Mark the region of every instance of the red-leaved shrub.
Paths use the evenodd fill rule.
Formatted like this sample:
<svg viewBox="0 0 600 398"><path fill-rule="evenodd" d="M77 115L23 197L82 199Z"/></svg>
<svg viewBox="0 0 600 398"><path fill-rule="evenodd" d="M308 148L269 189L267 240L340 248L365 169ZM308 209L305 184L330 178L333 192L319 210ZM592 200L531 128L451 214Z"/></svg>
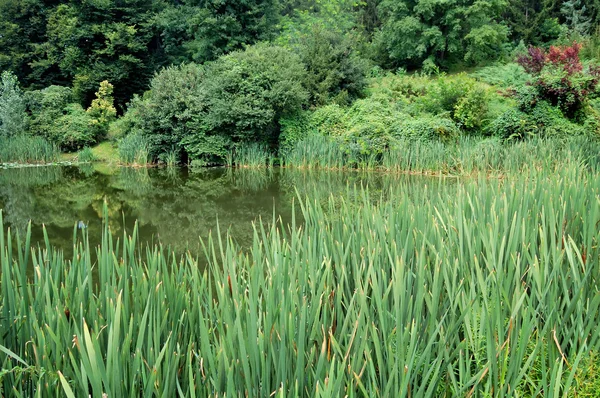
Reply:
<svg viewBox="0 0 600 398"><path fill-rule="evenodd" d="M529 73L535 76L535 80L529 83L537 90L539 99L549 101L552 105L560 107L566 117L575 118L583 108L588 98L597 94L597 90L600 79L600 66L590 66L584 70L579 55L582 46L575 42L570 46L551 46L548 51L538 47L529 47L527 53L517 58L517 62Z"/></svg>

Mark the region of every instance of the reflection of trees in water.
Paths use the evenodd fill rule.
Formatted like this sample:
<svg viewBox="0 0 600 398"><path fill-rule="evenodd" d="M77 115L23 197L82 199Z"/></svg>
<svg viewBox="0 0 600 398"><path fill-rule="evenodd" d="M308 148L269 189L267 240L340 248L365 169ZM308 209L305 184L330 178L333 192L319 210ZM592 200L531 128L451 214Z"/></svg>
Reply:
<svg viewBox="0 0 600 398"><path fill-rule="evenodd" d="M91 242L95 244L100 240L103 206L106 200L110 226L116 237L121 237L124 226L130 231L136 219L139 223L140 240L145 241L159 240L164 244L169 245L180 251L186 248L198 249L199 237L207 237L211 231L216 232L217 218L223 235L229 230L236 241L245 246L251 244L252 234L251 223L260 219L271 223L273 212L285 222L291 220L292 202L298 196L318 200L325 205L330 194L352 203L355 196L360 196L360 191L352 188L369 184L370 200L376 200L394 190L400 190L402 195L412 195L416 200L424 195L423 181L434 187L440 180L370 173L349 172L304 171L289 169L262 170L244 169L172 169L122 168L106 173L73 167L0 170L0 208L4 208L5 225L24 230L29 218L34 222L34 238L41 239L41 223L46 225L53 244L67 249L72 246L73 226L80 220L89 223L88 233Z"/></svg>
<svg viewBox="0 0 600 398"><path fill-rule="evenodd" d="M0 207L3 211L3 219L6 227L10 227L15 231L20 232L24 232L30 219L36 217L35 211L37 198L33 192L35 188L46 188L59 181L63 178L63 168L59 167L27 167L5 170L0 170Z"/></svg>
<svg viewBox="0 0 600 398"><path fill-rule="evenodd" d="M223 235L228 229L241 244L249 242L252 233L251 224L258 216L271 218L273 210L274 198L279 195L279 191L273 183L273 177L266 174L248 170L212 169L187 170L182 169L176 179L168 169L149 170L152 190L149 194L141 194L136 190L124 190L119 193L119 198L130 207L131 215L138 219L143 232L144 225L154 225L161 241L165 244L180 248L187 247L196 248L200 237L207 237L210 231L215 232L218 220Z"/></svg>

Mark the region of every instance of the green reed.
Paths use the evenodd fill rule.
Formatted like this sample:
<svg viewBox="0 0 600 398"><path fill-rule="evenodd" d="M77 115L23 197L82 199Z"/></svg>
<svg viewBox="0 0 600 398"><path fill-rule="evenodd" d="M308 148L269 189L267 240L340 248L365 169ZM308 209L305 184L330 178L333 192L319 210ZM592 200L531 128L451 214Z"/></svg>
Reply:
<svg viewBox="0 0 600 398"><path fill-rule="evenodd" d="M227 163L230 166L234 165L238 167L251 168L257 168L272 167L274 163L274 156L266 145L257 143L250 143L248 144L243 144L239 146L228 156Z"/></svg>
<svg viewBox="0 0 600 398"><path fill-rule="evenodd" d="M121 139L118 144L119 156L120 161L125 164L138 165L147 165L150 161L150 144L147 138L140 133L134 132Z"/></svg>
<svg viewBox="0 0 600 398"><path fill-rule="evenodd" d="M322 168L327 169L347 169L378 170L407 173L466 175L481 173L495 174L516 173L531 169L544 170L552 172L574 162L580 162L592 171L598 171L600 163L600 141L590 137L555 138L551 139L533 138L521 141L503 141L497 138L461 137L454 142L443 143L438 141L404 140L392 140L390 147L380 154L362 155L344 152L337 143L325 136L311 136L297 143L295 147L283 156L285 166L306 169Z"/></svg>
<svg viewBox="0 0 600 398"><path fill-rule="evenodd" d="M60 153L59 148L42 137L23 135L0 138L0 163L47 163L57 161Z"/></svg>
<svg viewBox="0 0 600 398"><path fill-rule="evenodd" d="M311 198L298 201L303 225L256 224L252 248L243 252L231 239L210 238L203 242L204 257L179 256L160 247L139 244L136 230L117 241L105 225L101 244L94 249L74 228L74 255L67 259L50 245L48 236L40 246L31 245L29 232L21 240L0 227L0 364L0 394L20 396L213 396L399 396L422 397L457 396L562 396L578 393L598 375L584 371L600 346L600 259L599 254L600 175L585 173L579 164L571 164L553 175L530 170L517 177L501 180L478 178L447 185L441 178L419 188L402 182L382 201L371 198L368 190L353 188L342 198Z"/></svg>
<svg viewBox="0 0 600 398"><path fill-rule="evenodd" d="M329 169L341 169L350 167L357 163L350 160L347 154L342 151L339 144L326 137L318 135L311 135L299 142L290 150L282 155L284 165L306 169L320 168Z"/></svg>

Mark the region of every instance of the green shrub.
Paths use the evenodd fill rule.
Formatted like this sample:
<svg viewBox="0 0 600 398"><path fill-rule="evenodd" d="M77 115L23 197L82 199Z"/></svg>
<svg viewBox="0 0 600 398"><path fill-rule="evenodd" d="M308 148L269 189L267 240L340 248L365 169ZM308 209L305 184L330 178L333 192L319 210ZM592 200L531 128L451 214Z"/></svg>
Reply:
<svg viewBox="0 0 600 398"><path fill-rule="evenodd" d="M485 124L487 115L489 111L489 99L488 90L480 85L477 85L468 90L466 94L460 98L454 107L453 112L453 117L456 122L467 131L477 131Z"/></svg>
<svg viewBox="0 0 600 398"><path fill-rule="evenodd" d="M491 122L486 128L486 132L491 135L505 139L513 138L522 139L539 133L538 127L531 119L529 115L517 109L513 109L506 112Z"/></svg>
<svg viewBox="0 0 600 398"><path fill-rule="evenodd" d="M345 122L346 114L346 109L336 104L331 104L316 109L312 114L310 118L310 124L320 135L325 135L342 136L346 131L346 126Z"/></svg>
<svg viewBox="0 0 600 398"><path fill-rule="evenodd" d="M531 78L531 75L524 71L522 67L515 63L507 63L509 64L489 66L478 70L472 74L473 77L482 82L502 88L516 88L524 86Z"/></svg>
<svg viewBox="0 0 600 398"><path fill-rule="evenodd" d="M132 131L133 127L133 122L131 119L133 113L127 113L123 116L115 120L109 124L107 132L107 139L111 141L117 141L124 137Z"/></svg>
<svg viewBox="0 0 600 398"><path fill-rule="evenodd" d="M280 153L284 153L292 149L297 142L302 140L312 134L318 133L311 123L311 113L307 111L301 111L281 118L279 122L281 130L279 137L279 149Z"/></svg>
<svg viewBox="0 0 600 398"><path fill-rule="evenodd" d="M86 112L79 104L74 102L74 94L70 88L58 86L51 86L41 90L29 92L27 96L28 107L31 114L31 130L32 134L44 137L60 146L63 150L72 151L93 145L105 137L110 123L115 120L116 111L112 103L112 86L107 82L102 82L96 98Z"/></svg>
<svg viewBox="0 0 600 398"><path fill-rule="evenodd" d="M65 109L65 114L58 118L55 123L49 137L52 141L58 143L62 150L72 151L80 149L86 146L91 146L97 142L97 138L94 130L90 128L91 120L90 116L80 104L68 104Z"/></svg>
<svg viewBox="0 0 600 398"><path fill-rule="evenodd" d="M467 131L479 131L487 120L491 96L488 88L462 72L461 74L449 76L442 75L431 82L426 94L415 98L412 105L406 108L413 116L418 117L424 112L450 118Z"/></svg>
<svg viewBox="0 0 600 398"><path fill-rule="evenodd" d="M55 142L60 144L60 134L56 131L58 127L58 121L67 111L67 107L71 104L75 102L72 89L68 87L58 86L53 85L41 90L35 90L27 93L27 98L28 108L31 115L30 129L31 134L45 137Z"/></svg>
<svg viewBox="0 0 600 398"><path fill-rule="evenodd" d="M379 155L389 148L392 139L390 127L393 123L396 116L392 109L384 104L367 98L357 101L348 109L344 120L345 124L345 131L342 137L343 148L349 155L358 157L357 161L360 162L365 155Z"/></svg>
<svg viewBox="0 0 600 398"><path fill-rule="evenodd" d="M133 129L148 137L152 159L157 159L160 154L175 150L191 160L196 160L195 164L223 164L233 146L239 143L256 142L268 145L275 144L278 138L280 117L299 111L307 99L307 92L302 86L305 72L298 57L284 48L265 45L257 45L222 57L204 67L191 64L168 68L156 75L151 84L151 90L133 100L128 112L133 122Z"/></svg>
<svg viewBox="0 0 600 398"><path fill-rule="evenodd" d="M12 72L3 72L0 77L0 136L8 137L26 133L28 128L28 120L26 112L26 103L17 78Z"/></svg>
<svg viewBox="0 0 600 398"><path fill-rule="evenodd" d="M143 97L134 96L123 119L124 131L128 133L137 131L145 136L148 144L151 158L156 160L160 154L175 149L183 153L184 147L182 140L193 133L201 122L203 112L202 97L203 97L201 84L204 77L204 68L195 64L183 64L177 67L169 67L162 70L152 79L149 91L145 92Z"/></svg>
<svg viewBox="0 0 600 398"><path fill-rule="evenodd" d="M455 122L449 119L437 116L425 115L417 118L408 118L397 120L392 127L391 132L392 136L397 139L418 140L436 140L449 141L458 137L460 133L459 129Z"/></svg>

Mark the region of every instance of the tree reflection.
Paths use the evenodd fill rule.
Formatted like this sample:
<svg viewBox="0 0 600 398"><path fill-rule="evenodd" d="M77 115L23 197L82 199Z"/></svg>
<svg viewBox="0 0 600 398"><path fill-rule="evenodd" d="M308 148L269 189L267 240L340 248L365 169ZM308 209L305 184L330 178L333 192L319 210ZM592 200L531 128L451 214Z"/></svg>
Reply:
<svg viewBox="0 0 600 398"><path fill-rule="evenodd" d="M106 201L110 229L116 237L121 237L125 229L130 231L138 220L140 240L148 242L160 242L181 252L187 249L197 253L199 249L199 239L216 233L217 219L223 236L228 230L234 239L243 246L250 246L253 232L252 222L271 222L274 216L286 223L291 219L292 203L297 196L319 200L324 204L330 195L350 201L361 192L350 188L369 185L370 200L377 200L392 189L405 185L404 191L410 192L415 177L402 177L377 173L306 171L286 169L255 170L251 169L120 168L104 170L100 168L91 169L87 166L83 168L73 167L53 167L0 170L0 206L3 210L5 226L22 232L31 219L35 239L42 240L42 224L46 226L52 243L68 251L72 247L73 229L80 221L88 225L87 231L92 244L99 244L104 205ZM430 183L435 186L435 178Z"/></svg>

